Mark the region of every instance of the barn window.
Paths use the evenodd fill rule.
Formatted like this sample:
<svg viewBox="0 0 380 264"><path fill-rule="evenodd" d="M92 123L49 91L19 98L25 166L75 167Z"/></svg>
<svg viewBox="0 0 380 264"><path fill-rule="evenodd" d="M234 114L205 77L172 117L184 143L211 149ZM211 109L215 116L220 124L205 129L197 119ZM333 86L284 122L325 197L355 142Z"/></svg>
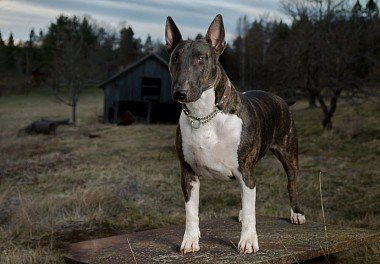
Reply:
<svg viewBox="0 0 380 264"><path fill-rule="evenodd" d="M159 99L161 92L161 79L159 78L155 78L143 77L141 81L141 96L148 99Z"/></svg>

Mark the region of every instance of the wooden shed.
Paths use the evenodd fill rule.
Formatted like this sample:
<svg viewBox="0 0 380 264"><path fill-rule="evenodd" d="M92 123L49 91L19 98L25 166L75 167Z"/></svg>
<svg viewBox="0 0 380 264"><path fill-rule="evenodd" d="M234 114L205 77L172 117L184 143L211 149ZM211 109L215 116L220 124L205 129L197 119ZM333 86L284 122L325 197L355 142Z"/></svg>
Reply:
<svg viewBox="0 0 380 264"><path fill-rule="evenodd" d="M180 105L172 100L169 69L168 71L168 64L165 60L155 53L151 53L133 63L117 74L108 79L100 85L104 92L104 109L103 118L104 122L122 124L127 112L131 112L136 119L149 122L173 122L178 121L180 110Z"/></svg>

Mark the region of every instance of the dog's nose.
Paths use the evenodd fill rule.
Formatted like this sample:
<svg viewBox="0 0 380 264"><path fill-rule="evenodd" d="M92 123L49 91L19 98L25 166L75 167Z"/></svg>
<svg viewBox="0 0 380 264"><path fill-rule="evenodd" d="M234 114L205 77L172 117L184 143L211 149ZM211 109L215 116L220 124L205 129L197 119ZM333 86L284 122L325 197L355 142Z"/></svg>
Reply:
<svg viewBox="0 0 380 264"><path fill-rule="evenodd" d="M175 91L173 94L173 99L177 101L183 101L186 97L186 92L182 91Z"/></svg>

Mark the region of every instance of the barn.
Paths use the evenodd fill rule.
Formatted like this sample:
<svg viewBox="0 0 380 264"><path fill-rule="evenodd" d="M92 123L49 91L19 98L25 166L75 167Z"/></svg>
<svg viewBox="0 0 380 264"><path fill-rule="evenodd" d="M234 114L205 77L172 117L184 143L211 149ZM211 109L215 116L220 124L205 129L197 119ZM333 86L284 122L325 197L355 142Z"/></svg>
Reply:
<svg viewBox="0 0 380 264"><path fill-rule="evenodd" d="M123 70L102 83L100 86L104 92L104 107L103 118L104 122L109 123L124 124L130 116L130 112L138 121L145 121L149 123L162 122L177 122L181 109L180 105L172 100L170 84L171 81L168 69L168 63L156 53L151 53L128 66Z"/></svg>

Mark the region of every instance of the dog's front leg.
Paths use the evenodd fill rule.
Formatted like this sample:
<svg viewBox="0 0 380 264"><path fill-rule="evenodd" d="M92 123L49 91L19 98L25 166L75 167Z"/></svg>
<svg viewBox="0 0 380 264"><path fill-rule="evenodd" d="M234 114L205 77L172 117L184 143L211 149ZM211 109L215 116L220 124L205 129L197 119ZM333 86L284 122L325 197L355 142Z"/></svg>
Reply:
<svg viewBox="0 0 380 264"><path fill-rule="evenodd" d="M200 231L199 226L199 219L198 215L199 209L199 195L200 183L198 177L196 177L192 171L186 170L186 168L183 168L182 175L182 188L184 195L185 199L186 219L186 227L181 246L181 252L184 254L191 252L199 251L200 247L199 246Z"/></svg>
<svg viewBox="0 0 380 264"><path fill-rule="evenodd" d="M258 241L256 230L256 217L255 212L256 190L256 186L253 188L249 188L246 184L243 179L239 178L242 190L242 207L241 216L242 228L240 240L238 246L239 251L244 254L248 253L254 253L259 250Z"/></svg>

